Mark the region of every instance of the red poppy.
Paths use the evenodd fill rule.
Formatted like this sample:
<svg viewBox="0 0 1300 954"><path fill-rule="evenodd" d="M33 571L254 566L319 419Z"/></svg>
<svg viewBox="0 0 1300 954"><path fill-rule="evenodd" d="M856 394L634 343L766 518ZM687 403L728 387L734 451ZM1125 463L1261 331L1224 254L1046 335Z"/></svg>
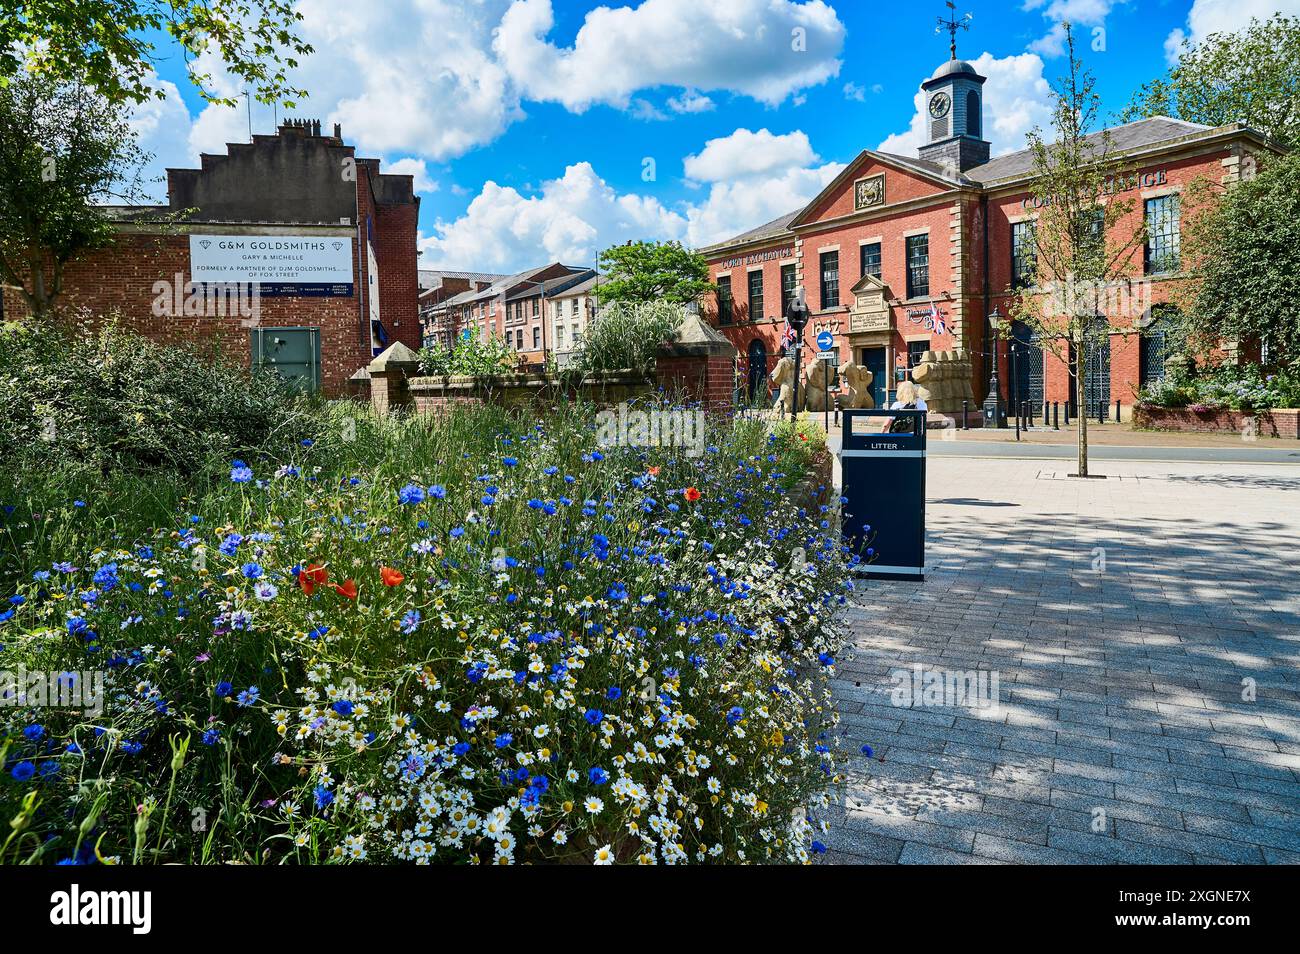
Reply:
<svg viewBox="0 0 1300 954"><path fill-rule="evenodd" d="M355 600L357 597L357 584L352 579L348 579L342 584L333 584L333 589L340 595L350 600Z"/></svg>
<svg viewBox="0 0 1300 954"><path fill-rule="evenodd" d="M298 576L298 582L305 594L311 595L317 585L325 585L328 581L327 569L323 565L313 563L304 568L300 569Z"/></svg>
<svg viewBox="0 0 1300 954"><path fill-rule="evenodd" d="M661 468L658 466L653 466L648 469L648 473L652 476L658 476Z"/></svg>
<svg viewBox="0 0 1300 954"><path fill-rule="evenodd" d="M404 581L405 577L401 572L393 568L384 565L380 570L380 574L383 584L390 587L399 585Z"/></svg>
<svg viewBox="0 0 1300 954"><path fill-rule="evenodd" d="M692 503L698 501L702 496L700 491L694 487L687 487L684 492L684 496L687 501Z"/></svg>

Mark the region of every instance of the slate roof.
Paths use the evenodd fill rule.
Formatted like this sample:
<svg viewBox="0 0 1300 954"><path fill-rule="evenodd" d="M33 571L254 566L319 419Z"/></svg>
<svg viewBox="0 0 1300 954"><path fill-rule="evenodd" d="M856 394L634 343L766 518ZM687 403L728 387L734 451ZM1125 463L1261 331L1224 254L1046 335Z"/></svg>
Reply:
<svg viewBox="0 0 1300 954"><path fill-rule="evenodd" d="M506 276L499 273L493 273L432 269L419 269L418 274L419 287L424 290L440 287L444 279L463 279L472 282L491 282Z"/></svg>
<svg viewBox="0 0 1300 954"><path fill-rule="evenodd" d="M1085 140L1093 148L1100 149L1105 132L1109 132L1111 153L1122 153L1184 138L1208 131L1213 127L1166 117L1153 117L1091 134ZM1025 149L994 158L985 164L966 170L965 177L980 183L985 183L1029 174L1034 166L1031 150Z"/></svg>

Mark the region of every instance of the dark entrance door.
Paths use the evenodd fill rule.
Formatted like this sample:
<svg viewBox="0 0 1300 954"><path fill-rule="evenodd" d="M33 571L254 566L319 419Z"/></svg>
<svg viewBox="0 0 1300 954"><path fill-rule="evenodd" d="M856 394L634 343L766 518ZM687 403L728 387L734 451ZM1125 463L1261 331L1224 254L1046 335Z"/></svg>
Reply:
<svg viewBox="0 0 1300 954"><path fill-rule="evenodd" d="M1014 383L1013 393L1017 402L1028 402L1035 408L1041 407L1043 400L1043 351L1031 329L1022 322L1015 322L1012 331L1012 346L1015 350L1015 365L1016 379Z"/></svg>
<svg viewBox="0 0 1300 954"><path fill-rule="evenodd" d="M1081 362L1076 348L1072 345L1070 351L1071 403L1076 414L1083 413L1093 420L1107 418L1110 401L1110 347L1109 330L1105 322L1100 322L1088 333L1090 341L1086 351L1086 362ZM1077 378L1078 374L1083 374L1085 408L1077 408Z"/></svg>
<svg viewBox="0 0 1300 954"><path fill-rule="evenodd" d="M747 396L751 403L766 404L766 399L769 393L768 381L767 352L765 346L761 340L755 339L750 344L747 351L748 369Z"/></svg>
<svg viewBox="0 0 1300 954"><path fill-rule="evenodd" d="M860 363L873 374L871 392L876 408L886 408L888 385L886 359L886 350L883 346L875 348L864 348L861 352Z"/></svg>

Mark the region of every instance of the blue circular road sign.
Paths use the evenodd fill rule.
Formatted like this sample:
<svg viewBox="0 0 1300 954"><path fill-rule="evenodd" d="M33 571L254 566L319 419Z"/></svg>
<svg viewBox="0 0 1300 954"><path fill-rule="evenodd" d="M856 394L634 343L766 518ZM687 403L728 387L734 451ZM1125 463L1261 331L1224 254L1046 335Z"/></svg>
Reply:
<svg viewBox="0 0 1300 954"><path fill-rule="evenodd" d="M824 351L829 351L833 349L834 345L834 339L831 331L822 331L817 335L816 340L819 350Z"/></svg>

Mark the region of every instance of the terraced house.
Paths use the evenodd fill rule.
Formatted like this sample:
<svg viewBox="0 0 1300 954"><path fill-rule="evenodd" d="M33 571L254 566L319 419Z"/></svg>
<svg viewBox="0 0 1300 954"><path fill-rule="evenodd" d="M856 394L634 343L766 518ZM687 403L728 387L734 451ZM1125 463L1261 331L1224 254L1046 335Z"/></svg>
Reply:
<svg viewBox="0 0 1300 954"><path fill-rule="evenodd" d="M924 351L965 349L972 358L973 391L978 401L988 392L995 347L1001 390L1024 401L1074 403L1074 363L1047 352L1023 324L1011 326L995 344L989 315L1007 315L1011 297L1034 273L1030 233L1037 213L1031 187L1033 164L1028 149L992 158L984 132L983 75L954 55L921 84L927 109L927 140L915 158L865 149L810 203L759 227L702 250L719 290L705 308L741 355L742 386L756 398L766 393L766 375L776 361L790 301L802 286L811 315L804 335L809 343L821 329L834 331L841 361L850 355L874 373L874 399L880 405ZM1230 185L1280 148L1241 123L1214 128L1159 116L1110 129L1110 153L1122 155L1134 172L1111 185L1133 199L1132 216L1145 216L1148 236L1144 253L1134 259L1134 278L1143 279L1143 308L1099 316L1097 333L1102 342L1084 373L1088 406L1110 408L1118 398L1127 409L1140 385L1162 375L1165 351L1161 328L1180 266L1181 195L1197 178ZM1115 228L1131 230L1138 223L1120 221ZM1008 353L1016 348L1015 381Z"/></svg>

